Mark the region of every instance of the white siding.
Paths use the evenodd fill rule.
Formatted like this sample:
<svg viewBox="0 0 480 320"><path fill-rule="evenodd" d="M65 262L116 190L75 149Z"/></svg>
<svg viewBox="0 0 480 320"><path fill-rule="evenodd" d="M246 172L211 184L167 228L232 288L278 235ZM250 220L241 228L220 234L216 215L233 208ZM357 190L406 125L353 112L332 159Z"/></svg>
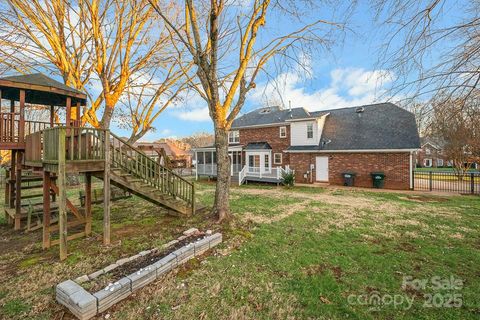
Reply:
<svg viewBox="0 0 480 320"><path fill-rule="evenodd" d="M315 145L319 145L319 136L320 138L319 130L320 125L319 121L315 120L314 121L308 120L310 121L305 121L291 122L290 126L291 140L291 146ZM307 139L307 124L313 124L313 139Z"/></svg>

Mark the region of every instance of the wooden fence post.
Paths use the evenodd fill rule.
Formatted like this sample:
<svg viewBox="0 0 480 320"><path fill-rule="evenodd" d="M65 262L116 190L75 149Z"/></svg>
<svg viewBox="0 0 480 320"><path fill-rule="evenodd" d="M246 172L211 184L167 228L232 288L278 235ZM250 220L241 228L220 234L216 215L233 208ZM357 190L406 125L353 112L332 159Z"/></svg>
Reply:
<svg viewBox="0 0 480 320"><path fill-rule="evenodd" d="M51 184L50 176L50 172L44 170L43 173L43 237L42 246L45 250L50 247L50 222L51 218L50 207L50 182Z"/></svg>
<svg viewBox="0 0 480 320"><path fill-rule="evenodd" d="M61 127L58 131L59 140L58 143L58 170L57 183L59 194L58 200L59 204L59 225L60 247L60 260L65 260L67 257L67 222L66 199L65 179L66 171L66 152L65 148L66 148L65 142L66 138L66 129Z"/></svg>
<svg viewBox="0 0 480 320"><path fill-rule="evenodd" d="M22 168L22 164L23 152L19 151L17 151L16 160L16 180L15 185L16 183L15 190L15 211L14 226L14 230L19 230L21 227L21 184Z"/></svg>
<svg viewBox="0 0 480 320"><path fill-rule="evenodd" d="M90 171L85 174L85 217L86 221L85 228L85 235L87 236L91 234L92 218L92 211L91 207L92 201L91 174Z"/></svg>
<svg viewBox="0 0 480 320"><path fill-rule="evenodd" d="M110 131L105 129L104 134L104 149L105 151L104 156L105 160L104 175L104 208L103 229L104 230L103 241L104 245L110 245Z"/></svg>

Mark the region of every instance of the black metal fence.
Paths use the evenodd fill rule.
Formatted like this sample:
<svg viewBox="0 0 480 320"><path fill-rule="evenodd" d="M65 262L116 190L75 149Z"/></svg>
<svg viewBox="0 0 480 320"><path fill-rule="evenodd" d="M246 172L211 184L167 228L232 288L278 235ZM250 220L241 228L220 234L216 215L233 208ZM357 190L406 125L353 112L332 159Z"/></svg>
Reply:
<svg viewBox="0 0 480 320"><path fill-rule="evenodd" d="M480 172L468 172L461 174L445 171L413 171L413 182L414 190L438 191L453 192L463 194L476 194L480 195Z"/></svg>

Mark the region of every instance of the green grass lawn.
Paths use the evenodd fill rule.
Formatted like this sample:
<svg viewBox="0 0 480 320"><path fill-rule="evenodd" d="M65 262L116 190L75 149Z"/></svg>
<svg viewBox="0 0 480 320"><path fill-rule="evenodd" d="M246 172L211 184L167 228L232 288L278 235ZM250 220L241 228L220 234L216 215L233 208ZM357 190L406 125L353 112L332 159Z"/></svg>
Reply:
<svg viewBox="0 0 480 320"><path fill-rule="evenodd" d="M370 192L363 190L297 187L289 189L266 186L248 185L231 189L231 207L234 218L230 225L217 226L207 212L187 219L169 217L156 207L136 198L115 202L112 209L113 235L112 247L107 248L100 245L101 227L101 207L95 207L94 237L69 242L70 256L64 264L57 261L57 247L43 253L38 241L40 234L29 236L12 232L6 226L1 228L1 239L17 247L0 253L0 318L61 319L64 309L54 302L54 285L69 277L75 277L102 267L121 257L167 242L188 227L212 228L224 233L224 243L206 257L191 262L141 290L107 312L111 319L442 319L478 319L480 315L480 197L466 196L442 197L409 193ZM212 205L214 196L214 184L204 182L197 184L197 193L202 203ZM437 282L452 278L457 280L457 287L442 290L431 287ZM426 287L402 286L404 279L427 280ZM451 299L462 304L458 307L444 307Z"/></svg>

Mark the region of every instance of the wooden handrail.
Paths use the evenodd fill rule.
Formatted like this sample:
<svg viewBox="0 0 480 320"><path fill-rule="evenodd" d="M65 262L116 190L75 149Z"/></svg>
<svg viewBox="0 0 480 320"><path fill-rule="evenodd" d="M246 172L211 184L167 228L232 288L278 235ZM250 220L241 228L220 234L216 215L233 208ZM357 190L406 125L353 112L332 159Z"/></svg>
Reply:
<svg viewBox="0 0 480 320"><path fill-rule="evenodd" d="M168 168L161 165L146 155L146 154L114 134L110 133L111 137L110 141L111 153L111 161L114 166L119 166L130 173L142 179L148 184L166 193L170 194L183 200L190 204L194 211L194 185Z"/></svg>

